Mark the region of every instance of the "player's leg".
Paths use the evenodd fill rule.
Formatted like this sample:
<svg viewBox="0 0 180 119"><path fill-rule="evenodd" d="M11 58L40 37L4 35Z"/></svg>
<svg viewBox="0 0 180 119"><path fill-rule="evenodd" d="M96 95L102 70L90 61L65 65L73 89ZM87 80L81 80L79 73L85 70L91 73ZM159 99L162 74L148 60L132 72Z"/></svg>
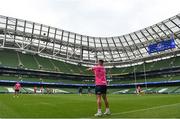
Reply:
<svg viewBox="0 0 180 119"><path fill-rule="evenodd" d="M18 97L19 90L16 89L14 95L15 93L14 97Z"/></svg>
<svg viewBox="0 0 180 119"><path fill-rule="evenodd" d="M16 91L15 89L14 95L16 95Z"/></svg>
<svg viewBox="0 0 180 119"><path fill-rule="evenodd" d="M16 91L16 95L18 98L19 92L19 90Z"/></svg>
<svg viewBox="0 0 180 119"><path fill-rule="evenodd" d="M109 104L108 101L106 94L102 94L102 95L105 105L106 108L109 108Z"/></svg>
<svg viewBox="0 0 180 119"><path fill-rule="evenodd" d="M96 112L95 116L102 116L101 105L101 95L100 94L96 94L97 105L98 109L97 114Z"/></svg>
<svg viewBox="0 0 180 119"><path fill-rule="evenodd" d="M96 95L97 101L98 110L101 109L101 95Z"/></svg>
<svg viewBox="0 0 180 119"><path fill-rule="evenodd" d="M98 110L96 114L94 115L97 116L102 116L101 105L101 87L100 86L96 86L95 88L96 98Z"/></svg>
<svg viewBox="0 0 180 119"><path fill-rule="evenodd" d="M103 94L102 97L104 101L106 110L104 114L106 115L110 115L111 113L110 114L109 104L106 94Z"/></svg>

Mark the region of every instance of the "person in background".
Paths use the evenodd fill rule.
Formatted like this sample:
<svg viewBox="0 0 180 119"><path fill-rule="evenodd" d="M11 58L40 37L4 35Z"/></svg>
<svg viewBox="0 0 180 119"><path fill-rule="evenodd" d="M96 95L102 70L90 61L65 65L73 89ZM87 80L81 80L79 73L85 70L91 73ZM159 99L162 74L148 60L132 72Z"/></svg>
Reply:
<svg viewBox="0 0 180 119"><path fill-rule="evenodd" d="M79 95L82 95L82 91L83 91L82 87L79 87L78 92Z"/></svg>
<svg viewBox="0 0 180 119"><path fill-rule="evenodd" d="M38 87L34 86L34 92L36 95L37 88Z"/></svg>
<svg viewBox="0 0 180 119"><path fill-rule="evenodd" d="M41 86L40 91L42 95L43 93L43 86Z"/></svg>
<svg viewBox="0 0 180 119"><path fill-rule="evenodd" d="M141 95L142 91L140 86L138 85L136 90L137 94L137 95Z"/></svg>
<svg viewBox="0 0 180 119"><path fill-rule="evenodd" d="M20 93L21 85L18 81L14 86L15 94L14 92L14 97L18 97L19 91Z"/></svg>

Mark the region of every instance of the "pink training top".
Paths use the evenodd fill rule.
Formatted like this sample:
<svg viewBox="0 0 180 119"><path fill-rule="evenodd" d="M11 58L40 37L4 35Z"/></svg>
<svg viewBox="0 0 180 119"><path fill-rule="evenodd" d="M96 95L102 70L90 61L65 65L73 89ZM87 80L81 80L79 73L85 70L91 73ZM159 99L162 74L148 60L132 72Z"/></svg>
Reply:
<svg viewBox="0 0 180 119"><path fill-rule="evenodd" d="M20 83L16 83L15 86L15 90L20 90L21 86Z"/></svg>
<svg viewBox="0 0 180 119"><path fill-rule="evenodd" d="M138 91L141 91L141 87L139 85L137 88Z"/></svg>
<svg viewBox="0 0 180 119"><path fill-rule="evenodd" d="M96 66L95 66L92 68L95 75L95 84L98 85L107 85L106 76L106 71L104 67L105 66L98 65Z"/></svg>

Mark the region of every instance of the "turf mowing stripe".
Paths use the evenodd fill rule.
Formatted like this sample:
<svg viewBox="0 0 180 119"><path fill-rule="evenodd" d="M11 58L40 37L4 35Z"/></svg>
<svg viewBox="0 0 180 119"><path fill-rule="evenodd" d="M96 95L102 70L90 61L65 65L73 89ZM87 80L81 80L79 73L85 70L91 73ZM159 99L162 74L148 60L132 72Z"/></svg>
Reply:
<svg viewBox="0 0 180 119"><path fill-rule="evenodd" d="M110 115L119 115L124 114L137 112L141 111L145 111L149 110L162 108L167 107L178 105L180 104L180 103L177 103L168 105L157 106L149 108L142 109L129 111L118 113L114 113Z"/></svg>

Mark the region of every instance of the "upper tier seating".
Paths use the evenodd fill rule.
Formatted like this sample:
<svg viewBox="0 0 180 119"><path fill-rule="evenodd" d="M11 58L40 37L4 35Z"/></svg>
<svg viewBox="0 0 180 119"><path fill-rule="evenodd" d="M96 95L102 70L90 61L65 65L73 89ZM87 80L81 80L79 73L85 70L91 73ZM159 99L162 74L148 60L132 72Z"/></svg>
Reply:
<svg viewBox="0 0 180 119"><path fill-rule="evenodd" d="M88 71L86 71L86 67L72 64L67 63L62 61L50 59L48 58L42 57L38 55L28 54L15 51L11 50L5 50L1 49L0 52L0 65L4 66L13 67L18 67L32 69L38 70L55 71L60 72L73 74L77 74L92 75L92 73Z"/></svg>

